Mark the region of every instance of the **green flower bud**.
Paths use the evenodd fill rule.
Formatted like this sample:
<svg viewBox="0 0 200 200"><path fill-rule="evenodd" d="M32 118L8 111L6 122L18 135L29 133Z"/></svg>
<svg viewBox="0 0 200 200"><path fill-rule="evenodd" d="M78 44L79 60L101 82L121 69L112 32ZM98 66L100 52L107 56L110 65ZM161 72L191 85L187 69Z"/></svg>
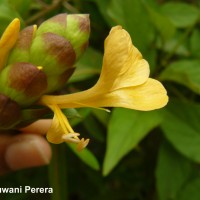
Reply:
<svg viewBox="0 0 200 200"><path fill-rule="evenodd" d="M68 69L73 66L76 60L76 56L71 44L66 39L61 36L57 35L53 33L43 33L43 34L36 37L33 41L30 51L30 62L36 65L40 65L44 67L44 72L49 76L55 75L59 75L61 74Z"/></svg>
<svg viewBox="0 0 200 200"><path fill-rule="evenodd" d="M87 14L60 14L54 17L53 17L46 21L42 23L37 31L37 36L46 33L50 32L63 37L70 42L76 54L76 58L77 60L84 51L88 44L88 42L90 31L90 26L89 15Z"/></svg>
<svg viewBox="0 0 200 200"><path fill-rule="evenodd" d="M19 105L24 106L29 105L36 101L40 96L46 92L47 86L47 79L45 74L40 68L33 65L29 63L16 63L8 66L3 69L0 74L0 92L18 103Z"/></svg>
<svg viewBox="0 0 200 200"><path fill-rule="evenodd" d="M9 129L13 127L19 122L21 115L21 110L20 106L17 103L6 96L2 94L0 94L0 129Z"/></svg>
<svg viewBox="0 0 200 200"><path fill-rule="evenodd" d="M33 26L29 26L24 29L20 32L19 36L14 48L13 49L9 56L8 63L9 64L15 63L18 62L29 62L30 54L30 50L32 42L33 39L35 35L36 27L34 24Z"/></svg>
<svg viewBox="0 0 200 200"><path fill-rule="evenodd" d="M57 77L53 76L48 76L48 90L47 88L48 93L51 92L56 91L58 87L59 88L60 88L66 83L73 73L75 69L76 68L70 68L68 69L60 75L56 76Z"/></svg>
<svg viewBox="0 0 200 200"><path fill-rule="evenodd" d="M42 23L37 31L35 26L30 26L21 31L17 42L10 55L8 60L8 64L12 64L18 62L26 62L31 63L36 66L43 66L43 72L47 75L47 79L48 85L46 91L48 93L56 90L62 87L66 82L71 75L74 70L73 67L75 63L84 51L87 46L90 32L90 25L89 16L85 14L73 14L69 15L65 14L60 14Z"/></svg>

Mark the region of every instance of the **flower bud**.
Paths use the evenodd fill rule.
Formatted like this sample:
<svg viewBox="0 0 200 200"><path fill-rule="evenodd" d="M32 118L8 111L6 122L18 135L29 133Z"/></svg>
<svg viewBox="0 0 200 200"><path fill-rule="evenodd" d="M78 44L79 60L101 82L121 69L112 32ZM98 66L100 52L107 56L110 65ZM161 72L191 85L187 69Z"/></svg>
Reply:
<svg viewBox="0 0 200 200"><path fill-rule="evenodd" d="M89 35L90 31L90 25L89 16L85 14L69 14L71 15L64 14L60 14L42 23L36 31L36 26L30 26L21 31L17 42L10 55L8 60L8 64L12 64L18 62L27 62L32 64L36 66L43 66L43 71L47 77L47 83L48 81L46 92L51 92L56 90L62 87L66 82L71 75L74 70L73 66L77 60L81 55L84 51L88 44Z"/></svg>
<svg viewBox="0 0 200 200"><path fill-rule="evenodd" d="M49 76L62 74L63 72L73 66L76 60L76 56L72 46L69 41L62 37L53 33L47 32L49 33L43 33L42 35L36 36L34 40L33 41L30 52L30 62L36 65L40 65L44 67L44 72Z"/></svg>
<svg viewBox="0 0 200 200"><path fill-rule="evenodd" d="M48 94L50 92L56 91L59 87L60 88L66 83L73 73L75 69L74 67L72 68L70 68L68 69L60 75L56 76L57 77L53 76L49 76L48 79L48 86L47 90Z"/></svg>
<svg viewBox="0 0 200 200"><path fill-rule="evenodd" d="M0 129L9 129L13 127L19 122L21 115L21 111L20 107L16 102L12 100L8 97L0 93Z"/></svg>
<svg viewBox="0 0 200 200"><path fill-rule="evenodd" d="M76 56L77 60L84 51L88 44L88 42L90 31L90 24L89 15L87 14L59 14L42 23L37 31L37 36L46 33L50 32L63 37L72 45L73 51L74 49Z"/></svg>
<svg viewBox="0 0 200 200"><path fill-rule="evenodd" d="M45 74L40 67L37 67L29 63L22 62L20 63L16 63L8 66L4 68L2 72L0 74L0 93L1 93L9 97L20 105L23 106L29 105L38 99L41 95L45 93L47 88L47 79Z"/></svg>
<svg viewBox="0 0 200 200"><path fill-rule="evenodd" d="M44 67L45 73L49 76L58 76L74 65L77 60L84 51L87 46L90 31L89 20L88 15L74 15L60 14L42 23L36 32L36 35L33 41L30 52L30 62L36 65L40 65Z"/></svg>
<svg viewBox="0 0 200 200"><path fill-rule="evenodd" d="M29 26L24 29L20 32L19 36L14 48L13 49L9 56L8 63L9 64L15 63L18 62L29 62L30 54L30 50L33 38L34 38L36 29L37 28L34 24L33 26Z"/></svg>

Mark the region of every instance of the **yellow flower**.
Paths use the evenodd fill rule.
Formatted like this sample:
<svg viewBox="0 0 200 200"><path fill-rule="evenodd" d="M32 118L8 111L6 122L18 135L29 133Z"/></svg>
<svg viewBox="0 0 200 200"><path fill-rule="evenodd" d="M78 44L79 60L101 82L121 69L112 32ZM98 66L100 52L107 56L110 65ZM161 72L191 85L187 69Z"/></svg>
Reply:
<svg viewBox="0 0 200 200"><path fill-rule="evenodd" d="M159 81L149 78L149 66L146 60L143 59L141 54L136 47L133 46L130 36L120 25L112 28L108 36L105 41L105 49L102 70L98 82L91 88L85 91L71 94L56 96L46 95L42 96L39 103L47 106L54 111L54 116L52 124L47 134L48 141L52 143L71 142L78 143L78 149L80 150L88 144L89 140L80 139L78 138L79 134L74 132L65 116L60 109L65 108L92 107L96 108L109 107L121 107L145 111L157 109L166 105L168 101L167 91Z"/></svg>
<svg viewBox="0 0 200 200"><path fill-rule="evenodd" d="M20 29L20 20L16 18L10 23L4 32L1 38L0 43L0 71L3 68L6 61L9 53L11 49L12 49L16 42L18 38L18 36Z"/></svg>

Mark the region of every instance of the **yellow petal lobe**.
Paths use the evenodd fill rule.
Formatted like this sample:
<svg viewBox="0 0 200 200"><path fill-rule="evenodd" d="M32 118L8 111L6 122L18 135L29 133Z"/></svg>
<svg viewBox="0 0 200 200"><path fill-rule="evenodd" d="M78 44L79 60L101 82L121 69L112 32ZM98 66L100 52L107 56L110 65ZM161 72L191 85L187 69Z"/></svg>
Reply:
<svg viewBox="0 0 200 200"><path fill-rule="evenodd" d="M121 26L117 26L112 28L108 36L105 41L105 49L103 61L102 71L98 83L95 85L102 88L100 89L105 89L109 88L109 90L114 90L119 88L142 84L146 81L149 76L150 71L149 70L149 66L146 60L143 59L141 54L135 46L133 46L131 38L127 31L125 31Z"/></svg>
<svg viewBox="0 0 200 200"><path fill-rule="evenodd" d="M144 84L137 86L135 86L124 88L119 89L111 92L92 100L93 101L87 102L94 107L94 103L96 106L109 107L121 107L138 110L144 111L148 111L158 109L163 107L167 104L168 100L167 92L163 86L159 81L149 78Z"/></svg>
<svg viewBox="0 0 200 200"><path fill-rule="evenodd" d="M47 137L46 135L48 141L54 144L59 144L64 142L75 143L77 144L77 150L80 151L88 145L89 141L89 139L84 140L86 139L83 138L81 139L80 140L78 136L80 135L79 133L75 133L71 127L66 116L65 116L57 105L49 105L49 107L54 113L54 115L52 123L47 133Z"/></svg>
<svg viewBox="0 0 200 200"><path fill-rule="evenodd" d="M2 69L7 59L9 53L11 49L12 49L16 42L17 41L20 29L20 20L17 18L10 23L4 32L1 38L0 43L0 70Z"/></svg>

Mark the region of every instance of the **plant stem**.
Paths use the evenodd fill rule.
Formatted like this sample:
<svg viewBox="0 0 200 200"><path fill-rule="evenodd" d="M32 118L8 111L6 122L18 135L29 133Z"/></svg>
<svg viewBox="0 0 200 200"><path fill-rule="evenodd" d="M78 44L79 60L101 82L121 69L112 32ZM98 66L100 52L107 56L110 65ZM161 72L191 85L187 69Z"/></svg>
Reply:
<svg viewBox="0 0 200 200"><path fill-rule="evenodd" d="M31 24L37 20L44 16L48 13L54 10L60 6L62 4L63 0L58 0L56 1L52 4L48 6L44 9L39 12L38 12L34 15L25 21L25 23L26 25Z"/></svg>
<svg viewBox="0 0 200 200"><path fill-rule="evenodd" d="M49 181L50 187L54 188L53 189L53 192L51 198L51 200L67 200L68 198L67 178L67 172L66 168L67 164L65 150L65 146L64 144L61 144L57 145L52 145L52 150L53 154L51 162L49 166L48 172L49 174Z"/></svg>

